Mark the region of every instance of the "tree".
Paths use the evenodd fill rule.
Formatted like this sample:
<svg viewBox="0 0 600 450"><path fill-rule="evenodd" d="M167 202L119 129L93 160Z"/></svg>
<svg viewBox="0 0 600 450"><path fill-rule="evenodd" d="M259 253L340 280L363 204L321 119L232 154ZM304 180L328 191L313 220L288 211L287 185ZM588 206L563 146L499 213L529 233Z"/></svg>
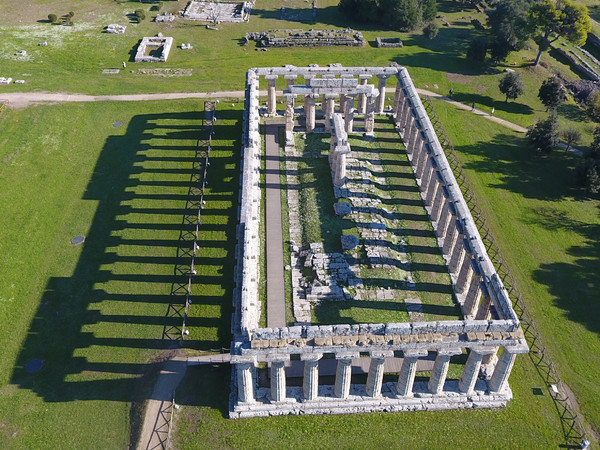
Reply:
<svg viewBox="0 0 600 450"><path fill-rule="evenodd" d="M141 9L136 9L134 13L137 19L138 23L145 19L145 12Z"/></svg>
<svg viewBox="0 0 600 450"><path fill-rule="evenodd" d="M562 138L564 139L567 145L565 151L569 150L573 144L577 144L581 139L582 136L580 131L576 129L572 128L570 128L565 130L560 133Z"/></svg>
<svg viewBox="0 0 600 450"><path fill-rule="evenodd" d="M56 23L58 19L57 15L55 14L49 14L48 16L48 20L52 23Z"/></svg>
<svg viewBox="0 0 600 450"><path fill-rule="evenodd" d="M543 82L539 90L538 95L541 101L546 107L546 112L549 109L555 109L566 100L565 89L561 81L558 77L554 76Z"/></svg>
<svg viewBox="0 0 600 450"><path fill-rule="evenodd" d="M429 24L424 27L423 32L424 36L428 38L429 39L434 39L438 34L439 30L439 26L434 22L430 22Z"/></svg>
<svg viewBox="0 0 600 450"><path fill-rule="evenodd" d="M487 38L476 38L470 41L469 47L466 54L467 58L472 59L478 61L483 61L486 56L488 47Z"/></svg>
<svg viewBox="0 0 600 450"><path fill-rule="evenodd" d="M378 0L380 21L385 25L393 29L400 30L410 30L420 25L421 17L421 11L417 0Z"/></svg>
<svg viewBox="0 0 600 450"><path fill-rule="evenodd" d="M499 83L499 89L506 97L505 101L508 101L509 98L514 100L524 92L524 86L520 74L515 72L507 72L501 79Z"/></svg>
<svg viewBox="0 0 600 450"><path fill-rule="evenodd" d="M580 46L584 45L587 38L588 33L591 29L591 23L586 6L574 3L570 0L543 0L533 4L529 10L528 19L529 25L535 36L535 40L539 49L535 62L535 66L538 65L542 55L559 37L563 37L574 44Z"/></svg>
<svg viewBox="0 0 600 450"><path fill-rule="evenodd" d="M486 11L488 18L487 22L492 36L490 46L490 55L493 62L497 63L504 60L510 52L514 51L521 50L531 35L527 26L527 14L531 0L501 0L495 4L495 8L488 8Z"/></svg>
<svg viewBox="0 0 600 450"><path fill-rule="evenodd" d="M528 129L527 135L529 139L529 143L537 150L548 154L554 148L558 145L558 121L556 113L552 111L546 120L539 121Z"/></svg>
<svg viewBox="0 0 600 450"><path fill-rule="evenodd" d="M421 19L423 23L433 21L437 14L437 0L419 0L419 3L421 11Z"/></svg>

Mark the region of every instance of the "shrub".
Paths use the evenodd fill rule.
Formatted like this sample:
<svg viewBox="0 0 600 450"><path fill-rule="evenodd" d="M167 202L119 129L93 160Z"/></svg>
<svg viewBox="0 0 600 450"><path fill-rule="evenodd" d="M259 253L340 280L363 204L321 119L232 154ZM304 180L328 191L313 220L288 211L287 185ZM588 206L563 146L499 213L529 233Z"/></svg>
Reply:
<svg viewBox="0 0 600 450"><path fill-rule="evenodd" d="M48 16L48 20L52 23L56 23L58 19L57 15L55 14L49 14Z"/></svg>
<svg viewBox="0 0 600 450"><path fill-rule="evenodd" d="M508 99L515 99L523 93L524 89L524 85L520 74L515 72L507 72L501 79L499 83L499 89L501 93L505 94L506 98L505 101L508 101Z"/></svg>
<svg viewBox="0 0 600 450"><path fill-rule="evenodd" d="M75 13L72 11L71 10L68 14L68 17L71 18L73 17Z"/></svg>
<svg viewBox="0 0 600 450"><path fill-rule="evenodd" d="M529 139L529 143L537 150L541 152L548 153L552 151L552 149L558 145L558 119L556 113L553 111L546 120L539 121L528 129L527 135Z"/></svg>
<svg viewBox="0 0 600 450"><path fill-rule="evenodd" d="M138 23L145 19L145 12L141 9L137 9L134 13L137 19Z"/></svg>
<svg viewBox="0 0 600 450"><path fill-rule="evenodd" d="M434 39L438 34L439 30L439 26L434 22L430 22L429 24L424 27L423 32L424 36L428 38L429 39Z"/></svg>
<svg viewBox="0 0 600 450"><path fill-rule="evenodd" d="M467 51L467 58L472 59L478 61L483 61L486 57L488 46L487 39L483 38L475 38L470 42L469 47Z"/></svg>
<svg viewBox="0 0 600 450"><path fill-rule="evenodd" d="M580 141L582 136L580 131L576 129L572 128L568 128L570 129L563 130L560 134L562 138L563 138L567 145L566 149L564 150L568 151L571 147L572 145L576 144Z"/></svg>
<svg viewBox="0 0 600 450"><path fill-rule="evenodd" d="M600 91L594 91L588 98L588 112L591 118L596 121L600 121Z"/></svg>

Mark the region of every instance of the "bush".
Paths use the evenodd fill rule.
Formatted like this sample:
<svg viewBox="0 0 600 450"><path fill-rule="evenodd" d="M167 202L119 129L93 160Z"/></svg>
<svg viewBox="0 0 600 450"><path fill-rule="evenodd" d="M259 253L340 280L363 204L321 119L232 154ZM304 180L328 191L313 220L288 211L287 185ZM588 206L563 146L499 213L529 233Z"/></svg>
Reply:
<svg viewBox="0 0 600 450"><path fill-rule="evenodd" d="M579 130L572 128L568 128L570 129L563 130L560 134L562 138L563 138L567 145L565 151L568 151L572 145L576 144L580 141L582 136Z"/></svg>
<svg viewBox="0 0 600 450"><path fill-rule="evenodd" d="M539 121L528 129L527 135L529 139L529 143L537 150L541 152L548 153L558 145L558 119L556 113L553 111L546 120Z"/></svg>
<svg viewBox="0 0 600 450"><path fill-rule="evenodd" d="M438 34L439 30L439 26L434 22L430 22L429 24L424 27L423 32L424 36L428 38L429 39L434 39Z"/></svg>
<svg viewBox="0 0 600 450"><path fill-rule="evenodd" d="M592 119L596 121L600 121L600 91L594 91L588 98L588 113Z"/></svg>
<svg viewBox="0 0 600 450"><path fill-rule="evenodd" d="M71 10L68 14L68 17L71 18L73 17L75 13L72 11Z"/></svg>
<svg viewBox="0 0 600 450"><path fill-rule="evenodd" d="M520 74L516 72L507 72L501 79L499 83L499 89L501 93L505 94L506 98L505 101L508 101L510 99L515 99L523 93L524 89L524 85Z"/></svg>
<svg viewBox="0 0 600 450"><path fill-rule="evenodd" d="M48 20L52 23L56 23L58 19L57 15L55 14L49 14L48 16Z"/></svg>
<svg viewBox="0 0 600 450"><path fill-rule="evenodd" d="M576 167L576 173L580 184L584 186L588 194L598 194L600 191L600 163L597 159L591 158L587 158Z"/></svg>
<svg viewBox="0 0 600 450"><path fill-rule="evenodd" d="M134 13L137 19L138 23L145 19L145 12L141 9L137 9Z"/></svg>
<svg viewBox="0 0 600 450"><path fill-rule="evenodd" d="M483 38L475 38L470 42L469 47L467 51L467 58L472 59L478 61L483 61L486 57L488 46L487 39Z"/></svg>

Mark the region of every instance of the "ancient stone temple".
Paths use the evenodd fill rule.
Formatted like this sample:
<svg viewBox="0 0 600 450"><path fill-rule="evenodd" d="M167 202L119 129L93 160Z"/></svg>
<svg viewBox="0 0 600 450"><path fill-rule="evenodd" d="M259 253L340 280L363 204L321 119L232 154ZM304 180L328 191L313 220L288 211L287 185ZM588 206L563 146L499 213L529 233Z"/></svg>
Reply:
<svg viewBox="0 0 600 450"><path fill-rule="evenodd" d="M491 261L427 114L406 69L402 67L335 67L294 67L254 68L247 72L242 152L243 156L239 215L236 278L232 327L234 338L231 349L232 385L230 400L230 418L287 414L310 414L429 410L504 406L513 397L508 381L517 354L529 351L508 294ZM260 168L261 154L260 113L276 115L277 96L276 79L288 80L283 95L285 106L286 145L293 145L297 115L305 116L304 132L311 133L317 128L315 116L323 117L324 131L331 135L330 163L335 185L344 183L345 157L352 150L346 139L357 130L356 117L361 117L360 133L373 134L376 114L392 116L405 148L398 144L398 152L406 152L450 275L454 296L462 314L461 320L425 322L318 325L306 324L277 328L260 328L259 276ZM464 355L464 365L459 379L447 380L450 361L454 355ZM367 358L366 380L353 384L353 367ZM323 383L318 375L325 364L333 368L333 384ZM257 367L267 367L269 385L258 386ZM418 367L426 360L430 361L427 380L416 379ZM259 85L262 79L267 86L267 106L260 104ZM386 102L386 83L391 77L395 84L392 101ZM288 385L291 365L297 368L294 385ZM303 100L303 112L293 104L300 96Z"/></svg>

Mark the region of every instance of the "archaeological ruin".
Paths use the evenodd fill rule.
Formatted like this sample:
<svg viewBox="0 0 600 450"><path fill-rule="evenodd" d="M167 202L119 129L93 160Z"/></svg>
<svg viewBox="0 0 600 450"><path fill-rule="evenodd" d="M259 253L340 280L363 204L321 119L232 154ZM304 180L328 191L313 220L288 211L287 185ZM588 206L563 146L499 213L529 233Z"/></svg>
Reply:
<svg viewBox="0 0 600 450"><path fill-rule="evenodd" d="M256 46L261 48L302 47L333 46L343 46L360 47L365 46L366 42L361 32L346 27L346 29L318 30L273 30L258 32L246 33L245 38L245 45L251 40L256 41Z"/></svg>
<svg viewBox="0 0 600 450"><path fill-rule="evenodd" d="M153 37L144 37L138 46L134 60L136 62L166 62L173 44L173 37L164 37L160 35Z"/></svg>
<svg viewBox="0 0 600 450"><path fill-rule="evenodd" d="M214 23L227 22L248 22L254 2L255 1L231 2L195 1L189 2L183 11L180 12L184 19Z"/></svg>
<svg viewBox="0 0 600 450"><path fill-rule="evenodd" d="M492 263L432 125L407 70L402 67L343 67L335 63L329 66L252 68L247 72L242 144L242 172L237 242L231 354L232 373L229 416L233 418L291 414L334 414L380 411L404 411L502 407L513 397L508 381L517 354L529 352L522 329L507 292ZM263 148L262 123L284 127L282 134L285 155L294 163L298 139L317 134L329 140L327 163L331 171L336 202L333 208L340 217L368 217L364 211L380 208L370 190L357 193L355 187L368 179L355 179L380 162L357 158L356 142L375 142L378 138L377 120L393 120L398 144L393 150L407 155L420 207L424 207L433 229L432 238L445 263L444 269L457 318L427 321L425 312L409 313L407 322L365 323L315 322L310 312L315 305L332 299L339 302L369 298L373 302L384 301L397 291L415 287L416 282L409 275L385 288L372 289L354 267L351 254L359 249L373 263L394 267L396 260L406 258L401 243L389 250L385 240L391 232L385 220L364 225L358 235L341 235L343 253L325 253L320 243L311 243L309 248L299 248L301 220L294 207L290 207L289 242L276 242L278 247L290 245L290 260L283 263L291 275L293 320L264 321L260 296L261 266L261 217L264 210L262 173ZM318 279L309 286L300 279L309 264ZM448 374L451 362L460 359L461 373L451 378ZM262 104L259 95L260 86L267 91L266 105ZM269 265L268 277L274 271L285 269ZM282 238L267 231L267 240ZM271 300L267 279L267 312ZM292 206L294 192L290 189L288 200ZM395 86L393 92L386 84L393 79ZM385 185L385 178L376 177L375 182ZM298 170L288 164L290 176ZM408 258L401 267L411 266ZM276 87L284 87L281 97ZM409 300L418 307L418 299Z"/></svg>

